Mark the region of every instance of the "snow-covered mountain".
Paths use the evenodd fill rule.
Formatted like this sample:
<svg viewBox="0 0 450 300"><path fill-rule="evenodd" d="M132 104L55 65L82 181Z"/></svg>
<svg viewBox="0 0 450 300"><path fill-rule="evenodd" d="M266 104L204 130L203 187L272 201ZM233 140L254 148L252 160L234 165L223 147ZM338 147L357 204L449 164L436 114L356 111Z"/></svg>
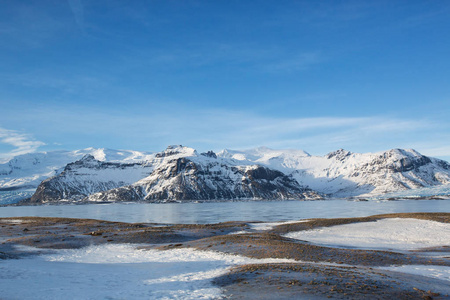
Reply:
<svg viewBox="0 0 450 300"><path fill-rule="evenodd" d="M324 156L313 156L304 151L294 150L276 150L263 147L244 151L224 150L218 153L218 157L227 157L242 161L264 165L281 171L294 177L302 186L306 186L316 191L338 197L373 195L403 190L420 188L450 183L450 165L445 161L424 156L414 150L393 149L388 151L373 153L354 153L341 149L330 153Z"/></svg>
<svg viewBox="0 0 450 300"><path fill-rule="evenodd" d="M26 154L17 156L7 162L0 165L0 190L16 190L35 189L43 180L61 173L66 165L76 161L87 155L91 155L100 161L131 163L146 161L151 154L149 153L126 150L116 150L104 149L89 148L85 149L72 151L56 151Z"/></svg>
<svg viewBox="0 0 450 300"><path fill-rule="evenodd" d="M61 151L21 155L0 166L0 193L10 190L22 191L26 188L37 189L30 201L36 203L53 202L65 199L71 201L130 201L134 200L149 201L227 199L291 199L318 198L320 194L334 197L371 196L414 189L450 185L450 165L445 161L421 155L418 151L397 149L375 153L354 153L341 149L322 156L313 156L302 150L275 150L264 147L244 151L224 150L216 154L212 152L198 154L195 149L181 146L169 146L166 150L156 153L146 153L134 151L120 151L90 148L76 151Z"/></svg>
<svg viewBox="0 0 450 300"><path fill-rule="evenodd" d="M41 203L58 202L62 200L80 200L85 197L87 201L152 201L238 199L290 199L321 198L318 194L299 185L296 180L279 171L262 166L227 158L217 158L213 152L198 154L194 149L180 146L169 146L165 151L149 156L145 163L136 163L132 164L101 162L97 160L92 156L87 156L76 162L67 165L63 172L42 182L31 199L31 203Z"/></svg>
<svg viewBox="0 0 450 300"><path fill-rule="evenodd" d="M152 171L153 167L145 162L133 163L107 162L96 160L94 156L87 154L81 160L68 164L60 174L45 180L40 184L31 199L31 203L35 203L50 202L63 199L74 200L80 200L91 194L101 191L104 191L131 184L149 175Z"/></svg>

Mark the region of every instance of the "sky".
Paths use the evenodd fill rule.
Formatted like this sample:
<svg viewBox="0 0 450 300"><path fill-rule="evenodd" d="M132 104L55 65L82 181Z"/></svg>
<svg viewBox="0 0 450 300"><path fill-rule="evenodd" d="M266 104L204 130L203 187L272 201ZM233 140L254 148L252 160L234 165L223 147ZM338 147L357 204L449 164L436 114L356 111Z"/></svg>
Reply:
<svg viewBox="0 0 450 300"><path fill-rule="evenodd" d="M252 1L218 0L214 1L166 0L162 1L74 0L3 1L0 13L0 159L37 151L72 150L90 147L158 152L173 144L182 144L199 150L244 149L262 146L278 149L302 149L314 155L322 155L340 148L356 152L376 152L396 148L413 148L426 155L450 160L450 1L362 1Z"/></svg>

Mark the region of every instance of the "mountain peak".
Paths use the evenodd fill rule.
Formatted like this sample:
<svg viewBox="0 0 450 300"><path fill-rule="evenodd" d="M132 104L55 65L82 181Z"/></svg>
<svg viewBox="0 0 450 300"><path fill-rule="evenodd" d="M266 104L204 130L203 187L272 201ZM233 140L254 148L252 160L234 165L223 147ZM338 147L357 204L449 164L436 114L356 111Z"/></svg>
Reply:
<svg viewBox="0 0 450 300"><path fill-rule="evenodd" d="M334 159L338 160L342 161L348 157L353 153L349 151L342 148L335 151L331 152L326 155L326 158L330 159L332 158L336 158Z"/></svg>
<svg viewBox="0 0 450 300"><path fill-rule="evenodd" d="M217 158L217 156L211 149L210 151L202 153L200 154L203 156L214 158Z"/></svg>
<svg viewBox="0 0 450 300"><path fill-rule="evenodd" d="M197 152L195 149L180 145L169 145L165 150L156 154L156 158L160 158L178 155L185 156L197 156Z"/></svg>
<svg viewBox="0 0 450 300"><path fill-rule="evenodd" d="M417 151L413 149L405 149L396 148L386 151L388 153L392 155L397 155L409 157L422 157L423 155Z"/></svg>
<svg viewBox="0 0 450 300"><path fill-rule="evenodd" d="M180 148L184 148L183 147L182 145L171 145L167 146L166 150L172 150Z"/></svg>
<svg viewBox="0 0 450 300"><path fill-rule="evenodd" d="M96 160L94 156L90 154L87 154L83 156L80 160L81 161L92 161Z"/></svg>

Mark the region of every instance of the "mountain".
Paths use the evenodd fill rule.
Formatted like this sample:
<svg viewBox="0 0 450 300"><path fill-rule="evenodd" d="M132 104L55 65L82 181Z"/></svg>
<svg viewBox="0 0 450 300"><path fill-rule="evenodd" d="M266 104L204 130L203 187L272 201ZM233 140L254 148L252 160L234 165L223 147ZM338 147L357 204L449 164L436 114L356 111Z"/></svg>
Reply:
<svg viewBox="0 0 450 300"><path fill-rule="evenodd" d="M299 185L295 179L281 172L263 166L239 162L233 159L219 158L212 151L198 155L194 149L180 146L169 146L165 151L149 156L145 163L136 163L132 164L101 162L89 155L79 161L67 165L63 172L42 182L37 189L36 193L31 197L31 203L40 203L59 202L63 199L70 201L79 201L85 197L84 201L137 201L162 202L180 200L269 199L292 199L321 198L318 194Z"/></svg>
<svg viewBox="0 0 450 300"><path fill-rule="evenodd" d="M425 156L414 150L395 149L374 153L354 153L341 149L322 156L315 156L301 150L275 150L265 147L241 151L235 150L224 150L216 154L211 151L199 154L192 148L180 146L169 146L166 150L156 153L150 153L90 148L76 151L61 151L21 155L0 166L0 201L5 198L9 204L16 199L12 193L17 193L18 198L25 198L24 189L30 188L34 193L28 202L41 203L68 201L142 201L160 202L176 200L262 199L316 199L323 195L334 197L368 197L405 191L423 189L434 191L434 187L450 185L450 165L445 161Z"/></svg>
<svg viewBox="0 0 450 300"><path fill-rule="evenodd" d="M37 153L33 153L21 155L15 157L9 161L0 165L0 191L34 189L44 180L50 177L57 175L62 172L66 165L80 159L86 155L91 155L100 161L131 163L146 161L151 154L143 152L124 150L117 150L88 148L86 149L71 151L56 151Z"/></svg>
<svg viewBox="0 0 450 300"><path fill-rule="evenodd" d="M95 159L94 156L87 154L81 160L68 164L60 174L45 180L39 185L30 202L35 203L50 202L63 199L72 200L80 200L93 193L109 190L135 182L144 177L148 176L152 170L152 166L142 162L136 163L103 162Z"/></svg>
<svg viewBox="0 0 450 300"><path fill-rule="evenodd" d="M313 156L303 151L293 150L274 150L263 147L244 151L224 150L218 153L218 157L225 157L247 162L259 164L281 171L286 174L294 177L302 186L306 186L319 192L337 197L362 196L373 195L403 190L414 189L450 183L450 165L445 161L425 156L414 150L393 149L388 151L373 153L354 153L341 149L330 153L324 156Z"/></svg>

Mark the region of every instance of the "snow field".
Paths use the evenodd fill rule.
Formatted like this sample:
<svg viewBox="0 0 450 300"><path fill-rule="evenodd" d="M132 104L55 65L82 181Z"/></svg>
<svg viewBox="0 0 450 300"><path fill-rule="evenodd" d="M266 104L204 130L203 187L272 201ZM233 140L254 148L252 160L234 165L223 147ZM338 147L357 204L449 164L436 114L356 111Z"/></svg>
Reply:
<svg viewBox="0 0 450 300"><path fill-rule="evenodd" d="M450 283L450 267L445 266L427 265L404 265L400 266L381 267L377 269L386 270L412 274L435 278L442 280L449 281Z"/></svg>
<svg viewBox="0 0 450 300"><path fill-rule="evenodd" d="M318 244L346 247L369 249L392 250L396 251L413 250L424 248L433 247L446 246L450 245L450 224L442 223L433 221L402 218L391 218L370 222L356 223L290 233L285 235L287 237L312 242ZM445 266L425 265L402 265L400 266L380 267L381 270L387 270L418 275L450 281L450 267Z"/></svg>
<svg viewBox="0 0 450 300"><path fill-rule="evenodd" d="M0 289L5 299L135 299L216 299L221 297L221 289L212 285L212 279L225 274L230 267L241 264L293 262L293 260L281 259L255 259L209 251L200 251L189 249L178 249L162 251L137 249L135 245L104 245L71 250L58 250L56 254L49 254L17 260L5 260L0 263Z"/></svg>
<svg viewBox="0 0 450 300"><path fill-rule="evenodd" d="M450 224L443 223L432 221L409 218L389 218L371 222L354 223L350 224L327 227L306 231L292 232L285 235L287 237L322 244L345 247L370 249L391 250L414 250L422 248L445 246L450 245Z"/></svg>

